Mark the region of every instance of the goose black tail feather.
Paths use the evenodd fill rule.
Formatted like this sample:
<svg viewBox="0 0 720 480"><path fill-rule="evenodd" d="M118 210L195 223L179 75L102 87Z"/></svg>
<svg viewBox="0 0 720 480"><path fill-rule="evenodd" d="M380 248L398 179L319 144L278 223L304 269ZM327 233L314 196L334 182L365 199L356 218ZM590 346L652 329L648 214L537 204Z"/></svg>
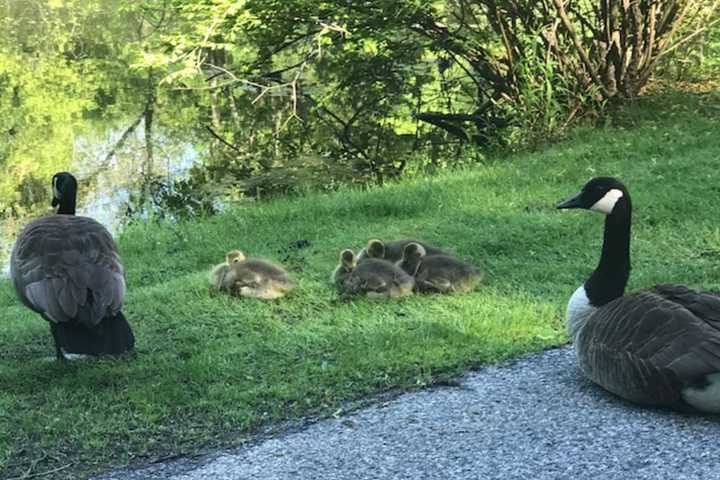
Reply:
<svg viewBox="0 0 720 480"><path fill-rule="evenodd" d="M121 311L115 315L106 317L95 327L88 327L78 322L51 323L51 327L58 346L63 349L65 353L91 355L118 355L130 351L134 348L135 340L132 329Z"/></svg>

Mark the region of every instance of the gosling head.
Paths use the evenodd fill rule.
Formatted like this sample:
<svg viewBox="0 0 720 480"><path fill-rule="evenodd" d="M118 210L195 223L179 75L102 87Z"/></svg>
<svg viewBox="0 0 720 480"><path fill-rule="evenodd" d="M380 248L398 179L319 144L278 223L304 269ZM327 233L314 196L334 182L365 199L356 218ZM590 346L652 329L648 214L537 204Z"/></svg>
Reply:
<svg viewBox="0 0 720 480"><path fill-rule="evenodd" d="M341 252L340 257L340 264L346 271L350 272L355 268L356 264L356 258L352 250L346 249Z"/></svg>
<svg viewBox="0 0 720 480"><path fill-rule="evenodd" d="M413 242L406 245L403 249L403 255L401 259L397 264L405 272L412 276L416 274L420 266L422 258L426 255L426 251L424 247L417 243Z"/></svg>
<svg viewBox="0 0 720 480"><path fill-rule="evenodd" d="M381 259L385 257L385 245L383 241L378 239L372 239L368 241L365 249L369 257L374 258L381 258Z"/></svg>
<svg viewBox="0 0 720 480"><path fill-rule="evenodd" d="M407 244L403 250L403 259L409 260L423 258L426 254L426 249L421 245L415 242Z"/></svg>
<svg viewBox="0 0 720 480"><path fill-rule="evenodd" d="M331 281L342 288L348 288L346 283L356 265L356 258L352 250L346 249L340 253L339 263L331 275Z"/></svg>
<svg viewBox="0 0 720 480"><path fill-rule="evenodd" d="M246 258L243 252L239 250L233 250L228 252L227 251L226 258L227 264L230 265L234 263L240 262L245 260Z"/></svg>

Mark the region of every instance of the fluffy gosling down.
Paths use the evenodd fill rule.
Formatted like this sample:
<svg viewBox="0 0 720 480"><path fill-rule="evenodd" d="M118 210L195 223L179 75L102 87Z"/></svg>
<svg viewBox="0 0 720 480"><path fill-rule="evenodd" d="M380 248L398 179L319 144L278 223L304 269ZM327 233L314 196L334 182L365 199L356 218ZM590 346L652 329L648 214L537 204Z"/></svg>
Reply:
<svg viewBox="0 0 720 480"><path fill-rule="evenodd" d="M226 292L236 296L269 300L281 298L288 294L295 286L294 282L282 267L268 261L259 259L247 259L241 250L232 250L226 254L226 263L215 266L210 275L210 283L216 290Z"/></svg>
<svg viewBox="0 0 720 480"><path fill-rule="evenodd" d="M449 253L437 247L421 241L410 239L404 239L386 242L379 239L372 239L367 242L365 247L360 251L357 257L358 262L365 260L367 258L377 258L386 260L395 263L402 260L404 248L409 244L414 243L422 246L428 255L434 255L439 254L446 255Z"/></svg>
<svg viewBox="0 0 720 480"><path fill-rule="evenodd" d="M340 255L340 262L333 274L333 281L343 295L365 295L371 298L390 298L394 299L407 296L412 294L414 285L413 278L391 262L375 258L366 258L362 262L358 261L352 250L344 250Z"/></svg>
<svg viewBox="0 0 720 480"><path fill-rule="evenodd" d="M409 243L404 247L402 259L397 263L405 272L413 276L415 280L415 290L422 292L435 292L446 293L457 292L466 293L472 291L480 281L482 276L480 270L473 266L446 254L427 254L426 250L420 243Z"/></svg>

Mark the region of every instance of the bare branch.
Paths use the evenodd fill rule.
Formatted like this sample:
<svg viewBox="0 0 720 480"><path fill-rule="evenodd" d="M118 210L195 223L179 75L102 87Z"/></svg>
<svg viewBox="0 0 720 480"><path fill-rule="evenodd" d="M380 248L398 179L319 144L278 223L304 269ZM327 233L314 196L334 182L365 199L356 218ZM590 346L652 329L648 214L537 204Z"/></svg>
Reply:
<svg viewBox="0 0 720 480"><path fill-rule="evenodd" d="M27 472L23 476L19 477L14 477L7 480L23 480L31 478L41 477L57 473L68 468L72 466L72 463L71 463L54 469L42 472L32 473Z"/></svg>
<svg viewBox="0 0 720 480"><path fill-rule="evenodd" d="M242 154L243 152L238 148L234 145L227 141L220 135L210 126L209 125L205 125L205 129L215 138L220 142L235 151Z"/></svg>
<svg viewBox="0 0 720 480"><path fill-rule="evenodd" d="M689 34L685 37L677 41L676 43L659 53L657 57L658 59L670 53L682 45L692 40L699 35L707 31L720 22L720 17L702 27Z"/></svg>
<svg viewBox="0 0 720 480"><path fill-rule="evenodd" d="M111 159L116 155L117 150L121 148L143 119L145 116L145 109L129 127L125 130L121 136L105 157L104 164L109 163Z"/></svg>
<svg viewBox="0 0 720 480"><path fill-rule="evenodd" d="M607 98L610 94L598 76L587 53L579 39L565 10L562 0L553 0L553 2L566 30L570 36L575 48L592 79Z"/></svg>

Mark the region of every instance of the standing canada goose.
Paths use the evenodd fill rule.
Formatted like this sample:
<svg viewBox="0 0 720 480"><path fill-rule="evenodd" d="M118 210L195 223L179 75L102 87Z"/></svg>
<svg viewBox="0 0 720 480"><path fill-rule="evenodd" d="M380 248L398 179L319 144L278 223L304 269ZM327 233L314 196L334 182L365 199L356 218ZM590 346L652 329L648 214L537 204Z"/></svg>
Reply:
<svg viewBox="0 0 720 480"><path fill-rule="evenodd" d="M577 195L557 205L558 209L583 208L606 214L602 254L597 268L570 298L567 309L567 330L574 343L580 368L593 381L613 393L635 403L684 410L720 413L720 297L681 285L667 284L624 295L630 271L630 238L632 206L629 193L621 182L611 177L597 177L588 182Z"/></svg>
<svg viewBox="0 0 720 480"><path fill-rule="evenodd" d="M113 238L105 227L91 218L75 216L77 181L70 173L62 172L53 176L53 207L59 207L57 213L31 221L20 233L13 248L10 265L12 283L22 303L49 322L58 360L67 360L66 354L96 355L124 353L134 348L134 335L121 310L126 290L123 267Z"/></svg>
<svg viewBox="0 0 720 480"><path fill-rule="evenodd" d="M406 272L414 277L416 290L423 292L438 292L442 293L457 292L467 293L473 290L481 279L481 272L475 267L459 260L449 255L437 254L428 256L423 246L417 243L410 243L403 249L403 257L397 264Z"/></svg>
<svg viewBox="0 0 720 480"><path fill-rule="evenodd" d="M393 263L402 260L404 248L411 243L415 243L422 246L428 255L443 254L448 253L435 246L417 240L407 239L385 242L379 239L372 239L367 242L366 247L359 252L357 259L358 262L365 260L367 258L378 258L387 260Z"/></svg>
<svg viewBox="0 0 720 480"><path fill-rule="evenodd" d="M366 294L370 298L398 298L413 294L414 279L393 263L375 258L367 258L361 262L357 262L352 250L344 250L340 256L340 262L333 275L334 281L341 292L346 295Z"/></svg>
<svg viewBox="0 0 720 480"><path fill-rule="evenodd" d="M265 260L257 259L247 259L242 251L234 250L226 253L226 264L216 265L211 274L211 282L216 289L227 291L241 297L265 299L275 299L283 297L296 286L289 277L287 272L281 267Z"/></svg>

